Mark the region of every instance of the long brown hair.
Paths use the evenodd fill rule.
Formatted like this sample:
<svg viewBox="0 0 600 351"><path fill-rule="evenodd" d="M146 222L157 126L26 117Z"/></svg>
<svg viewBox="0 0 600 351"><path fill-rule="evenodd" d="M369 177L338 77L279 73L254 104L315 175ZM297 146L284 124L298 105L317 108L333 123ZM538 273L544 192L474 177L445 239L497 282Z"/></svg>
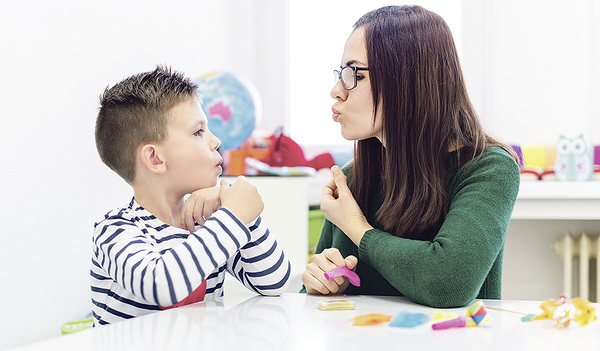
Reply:
<svg viewBox="0 0 600 351"><path fill-rule="evenodd" d="M377 187L382 180L384 185L383 203L377 213L377 219L386 230L399 237L418 238L426 230L442 223L448 210L449 202L446 181L449 171L446 159L450 149L461 147L461 159L469 160L478 157L488 146L499 145L511 152L508 148L486 134L469 99L455 45L449 27L440 16L419 6L388 6L367 13L355 23L354 28L364 27L370 80L375 112L381 104L384 147L376 138L358 141L352 173L349 182L349 186L364 214L369 213L369 197L378 191Z"/></svg>

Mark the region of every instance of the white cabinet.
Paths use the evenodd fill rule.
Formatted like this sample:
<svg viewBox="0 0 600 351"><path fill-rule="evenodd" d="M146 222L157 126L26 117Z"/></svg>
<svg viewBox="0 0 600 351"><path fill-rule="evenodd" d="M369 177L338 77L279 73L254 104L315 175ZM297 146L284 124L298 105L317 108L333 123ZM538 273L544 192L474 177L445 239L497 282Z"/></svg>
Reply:
<svg viewBox="0 0 600 351"><path fill-rule="evenodd" d="M552 244L564 236L567 232L578 235L584 232L596 236L600 231L600 182L523 181L520 186L520 190L513 212L505 243L503 273L503 299L523 299L542 300L559 296L563 291L562 271L562 258L552 250Z"/></svg>

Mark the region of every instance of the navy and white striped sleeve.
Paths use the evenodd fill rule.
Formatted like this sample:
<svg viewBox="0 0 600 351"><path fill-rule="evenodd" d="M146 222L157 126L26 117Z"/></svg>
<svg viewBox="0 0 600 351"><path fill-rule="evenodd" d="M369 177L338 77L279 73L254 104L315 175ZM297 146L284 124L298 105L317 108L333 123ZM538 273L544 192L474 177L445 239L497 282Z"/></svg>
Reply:
<svg viewBox="0 0 600 351"><path fill-rule="evenodd" d="M215 268L224 265L230 257L234 257L240 248L250 240L250 230L227 209L221 208L210 217L195 233L191 233L186 239L170 248L160 252L138 226L132 221L117 216L107 218L96 226L93 238L96 260L115 282L130 293L158 306L170 306L182 300L195 290Z"/></svg>
<svg viewBox="0 0 600 351"><path fill-rule="evenodd" d="M227 268L232 274L248 288L262 295L275 296L284 293L290 283L291 265L284 252L269 229L259 216L254 222L248 225L251 235L250 241L240 249L238 253L228 261Z"/></svg>

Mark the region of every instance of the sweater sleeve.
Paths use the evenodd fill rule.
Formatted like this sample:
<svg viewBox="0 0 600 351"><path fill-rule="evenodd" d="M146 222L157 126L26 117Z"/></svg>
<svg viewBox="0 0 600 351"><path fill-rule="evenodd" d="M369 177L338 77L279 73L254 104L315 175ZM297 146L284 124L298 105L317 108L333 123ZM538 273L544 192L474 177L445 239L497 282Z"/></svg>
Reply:
<svg viewBox="0 0 600 351"><path fill-rule="evenodd" d="M260 216L253 222L248 225L251 237L250 241L245 245L232 257L227 261L227 270L249 289L262 295L275 296L282 294L287 288L290 282L291 269L291 265L284 252L269 229L264 223Z"/></svg>
<svg viewBox="0 0 600 351"><path fill-rule="evenodd" d="M144 234L142 230L123 214L105 219L96 226L93 238L96 264L109 274L111 278L127 291L155 305L162 306L171 306L182 300L195 290L215 268L221 266L251 239L250 232L242 222L226 208L220 208L196 232L192 233L182 242L162 252L157 249Z"/></svg>
<svg viewBox="0 0 600 351"><path fill-rule="evenodd" d="M512 210L515 203L519 185L519 171L516 163L506 152L489 152L486 156L472 163L463 171L459 171L457 178L450 190L451 203L445 220L433 241L423 241L400 238L378 229L373 229L366 232L360 243L359 250L359 258L375 268L395 288L413 301L435 307L453 307L466 305L476 297L497 258L501 255Z"/></svg>

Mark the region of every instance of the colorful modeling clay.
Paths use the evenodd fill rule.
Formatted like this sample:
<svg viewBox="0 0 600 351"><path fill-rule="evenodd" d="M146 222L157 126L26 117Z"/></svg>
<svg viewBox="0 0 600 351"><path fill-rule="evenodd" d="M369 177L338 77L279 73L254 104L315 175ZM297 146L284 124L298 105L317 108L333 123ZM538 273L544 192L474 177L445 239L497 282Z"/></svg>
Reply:
<svg viewBox="0 0 600 351"><path fill-rule="evenodd" d="M435 323L432 324L432 329L435 330L440 330L454 328L462 328L467 326L467 317L465 316L458 316L458 317L451 319L444 320L439 322Z"/></svg>
<svg viewBox="0 0 600 351"><path fill-rule="evenodd" d="M464 316L458 316L453 313L444 313L438 310L434 311L432 329L439 330L453 328L472 327L482 325L490 321L491 318L487 314L486 307L482 301L478 301L469 306Z"/></svg>
<svg viewBox="0 0 600 351"><path fill-rule="evenodd" d="M360 279L358 275L356 273L349 269L345 266L341 266L333 269L329 271L324 273L324 275L327 280L331 280L341 276L343 276L347 277L352 285L356 286L360 286Z"/></svg>
<svg viewBox="0 0 600 351"><path fill-rule="evenodd" d="M555 327L564 328L569 326L572 320L582 326L586 325L597 320L596 309L590 302L578 297L569 300L564 294L557 299L548 299L543 301L539 306L543 311L540 315L530 314L493 307L487 307L496 310L515 313L523 315L520 321L525 322L539 320L552 320L556 321Z"/></svg>
<svg viewBox="0 0 600 351"><path fill-rule="evenodd" d="M528 314L521 317L521 321L524 322L529 321L537 316L534 314Z"/></svg>
<svg viewBox="0 0 600 351"><path fill-rule="evenodd" d="M370 313L368 314L360 315L352 319L354 321L353 325L357 326L361 326L372 325L388 322L392 319L391 315L380 314L376 313Z"/></svg>
<svg viewBox="0 0 600 351"><path fill-rule="evenodd" d="M584 326L592 322L597 320L596 310L592 303L581 298L577 297L572 299L572 302L575 307L575 312L574 321L580 325Z"/></svg>
<svg viewBox="0 0 600 351"><path fill-rule="evenodd" d="M472 318L476 325L486 324L490 319L487 315L486 307L483 302L480 300L470 306L467 311L466 316Z"/></svg>
<svg viewBox="0 0 600 351"><path fill-rule="evenodd" d="M421 313L411 313L407 311L402 311L398 313L388 325L388 326L393 327L412 328L430 321L430 317L425 314Z"/></svg>
<svg viewBox="0 0 600 351"><path fill-rule="evenodd" d="M530 319L531 320L538 320L551 319L556 321L556 326L560 328L568 327L571 321L573 320L582 326L584 326L597 319L595 307L589 302L578 297L570 300L565 295L561 295L558 299L546 299L539 305L543 312L537 316Z"/></svg>
<svg viewBox="0 0 600 351"><path fill-rule="evenodd" d="M318 304L318 309L323 310L350 310L354 309L354 305L353 301L345 299L338 299L336 300L332 300L320 301Z"/></svg>

